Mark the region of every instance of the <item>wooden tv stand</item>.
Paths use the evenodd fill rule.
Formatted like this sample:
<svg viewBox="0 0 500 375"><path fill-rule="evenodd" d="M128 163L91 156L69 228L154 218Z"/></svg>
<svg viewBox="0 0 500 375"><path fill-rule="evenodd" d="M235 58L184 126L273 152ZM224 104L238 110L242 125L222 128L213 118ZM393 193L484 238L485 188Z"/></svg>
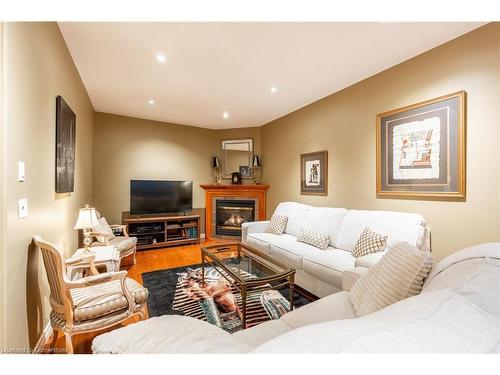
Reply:
<svg viewBox="0 0 500 375"><path fill-rule="evenodd" d="M143 215L131 215L130 212L122 212L122 223L126 225L128 234L132 237L138 237L137 250L151 249L172 246L177 246L185 244L195 244L200 242L200 215L186 214L165 214Z"/></svg>

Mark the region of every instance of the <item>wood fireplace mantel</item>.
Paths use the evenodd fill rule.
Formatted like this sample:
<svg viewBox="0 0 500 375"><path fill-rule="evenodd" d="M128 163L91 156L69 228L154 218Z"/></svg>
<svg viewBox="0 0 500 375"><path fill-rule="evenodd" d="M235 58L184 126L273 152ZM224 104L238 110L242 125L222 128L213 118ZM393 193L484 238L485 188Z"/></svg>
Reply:
<svg viewBox="0 0 500 375"><path fill-rule="evenodd" d="M205 218L206 223L205 228L205 238L210 239L216 235L213 229L215 208L213 204L214 198L234 197L238 197L243 199L247 198L251 198L256 200L258 208L256 211L256 220L266 220L266 191L269 189L270 185L265 184L249 185L251 184L229 185L202 184L199 186L205 190L205 205L206 209Z"/></svg>

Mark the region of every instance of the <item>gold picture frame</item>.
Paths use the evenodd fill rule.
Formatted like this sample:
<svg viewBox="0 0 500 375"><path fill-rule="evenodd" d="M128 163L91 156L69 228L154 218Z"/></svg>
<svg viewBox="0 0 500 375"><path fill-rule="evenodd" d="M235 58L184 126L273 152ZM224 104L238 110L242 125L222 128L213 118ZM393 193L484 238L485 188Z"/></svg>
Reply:
<svg viewBox="0 0 500 375"><path fill-rule="evenodd" d="M322 195L326 196L328 193L328 151L324 150L300 155L301 165L301 172L300 191L301 195Z"/></svg>
<svg viewBox="0 0 500 375"><path fill-rule="evenodd" d="M376 192L378 198L465 201L466 195L466 91L460 91L379 114L376 118Z"/></svg>

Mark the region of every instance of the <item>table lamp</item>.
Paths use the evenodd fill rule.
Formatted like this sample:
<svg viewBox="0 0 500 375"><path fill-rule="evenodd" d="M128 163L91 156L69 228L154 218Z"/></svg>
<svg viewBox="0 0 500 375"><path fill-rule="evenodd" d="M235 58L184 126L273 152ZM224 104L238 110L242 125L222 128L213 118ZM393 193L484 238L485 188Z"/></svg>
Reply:
<svg viewBox="0 0 500 375"><path fill-rule="evenodd" d="M97 217L95 208L91 208L88 204L85 207L80 209L77 221L73 229L82 229L84 236L83 242L86 253L89 251L89 247L91 243L91 238L90 234L92 228L96 227L100 223Z"/></svg>
<svg viewBox="0 0 500 375"><path fill-rule="evenodd" d="M259 179L257 176L258 169L262 166L261 165L260 159L258 155L254 155L253 157L253 161L252 166L253 166L254 182L255 184L259 184Z"/></svg>
<svg viewBox="0 0 500 375"><path fill-rule="evenodd" d="M219 185L220 183L219 171L221 164L220 166L220 161L218 157L214 156L212 160L212 167L215 171L215 177L214 184Z"/></svg>

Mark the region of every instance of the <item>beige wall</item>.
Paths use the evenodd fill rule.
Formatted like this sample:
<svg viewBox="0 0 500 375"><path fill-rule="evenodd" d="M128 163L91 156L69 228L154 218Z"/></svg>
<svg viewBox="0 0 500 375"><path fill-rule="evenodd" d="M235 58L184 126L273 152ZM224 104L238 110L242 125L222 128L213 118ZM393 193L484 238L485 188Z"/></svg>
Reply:
<svg viewBox="0 0 500 375"><path fill-rule="evenodd" d="M117 223L121 222L121 212L130 210L129 183L130 179L156 179L193 180L193 206L196 212L202 215L202 223L204 223L204 190L199 187L200 184L212 182L211 158L216 155L220 156L221 139L253 137L255 142L255 150L260 152L260 128L231 129L227 130L212 130L101 113L95 113L94 179L94 192L95 204L99 211L112 222Z"/></svg>
<svg viewBox="0 0 500 375"><path fill-rule="evenodd" d="M5 231L5 212L3 208L5 199L4 190L3 165L4 159L4 149L3 145L4 141L4 122L3 99L2 101L4 87L3 82L3 70L4 42L3 40L5 23L0 22L0 347L6 347L6 331L7 323L6 319L7 315L6 290L6 269L4 267Z"/></svg>
<svg viewBox="0 0 500 375"><path fill-rule="evenodd" d="M461 248L482 242L499 240L499 128L499 24L490 24L321 100L264 126L262 133L265 165L265 182L270 184L267 213L271 214L279 201L294 200L318 206L332 206L365 209L394 210L420 213L427 219L432 231L433 253L440 259ZM379 113L463 89L467 91L467 202L444 202L377 199L375 189L376 170L375 165L375 117ZM329 150L329 193L327 197L301 196L299 183L300 177L299 159L301 153L323 150Z"/></svg>
<svg viewBox="0 0 500 375"><path fill-rule="evenodd" d="M5 189L6 238L3 252L5 264L7 285L6 299L8 303L7 310L6 345L10 348L33 347L49 319L48 290L45 272L40 256L30 245L33 234L39 234L51 241L61 245L67 257L73 253L77 245L77 234L73 227L78 214L78 209L86 203L92 203L93 170L93 108L56 23L7 23L5 28L3 109L5 122L2 178ZM57 95L62 95L76 114L76 158L75 191L69 194L55 194L55 105ZM29 216L20 220L17 215L17 202L19 198L28 198ZM26 165L26 182L17 182L17 161L24 161Z"/></svg>

